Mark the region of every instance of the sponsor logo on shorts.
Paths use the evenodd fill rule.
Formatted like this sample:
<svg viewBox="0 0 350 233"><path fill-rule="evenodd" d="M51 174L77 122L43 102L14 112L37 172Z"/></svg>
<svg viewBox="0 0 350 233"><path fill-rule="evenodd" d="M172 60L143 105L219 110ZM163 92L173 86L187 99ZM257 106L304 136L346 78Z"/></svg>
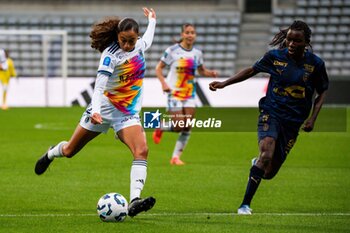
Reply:
<svg viewBox="0 0 350 233"><path fill-rule="evenodd" d="M139 116L126 116L128 117L124 117L121 121L121 123L125 123L131 120L135 119L139 121L140 121L140 120Z"/></svg>

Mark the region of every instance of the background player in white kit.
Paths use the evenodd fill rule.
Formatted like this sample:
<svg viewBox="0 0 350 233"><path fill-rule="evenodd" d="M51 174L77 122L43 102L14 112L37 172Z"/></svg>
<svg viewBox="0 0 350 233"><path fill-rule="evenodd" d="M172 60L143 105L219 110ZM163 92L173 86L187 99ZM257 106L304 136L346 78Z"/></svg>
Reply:
<svg viewBox="0 0 350 233"><path fill-rule="evenodd" d="M181 36L181 40L175 44L167 48L156 67L156 74L161 83L163 91L168 93L168 101L167 112L172 116L172 121L177 121L182 120L186 122L187 119L192 119L195 113L195 96L196 92L195 75L196 69L201 76L210 77L217 77L217 71L204 68L202 51L194 47L196 36L195 26L188 23L182 26ZM164 131L180 132L179 137L176 143L170 163L173 165L183 165L184 163L180 158L181 155L190 137L190 127L180 127L177 123L177 127L167 127L161 126L161 128L154 131L153 136L153 140L156 144L160 143L161 138ZM171 67L166 79L163 74L163 70L167 65Z"/></svg>
<svg viewBox="0 0 350 233"><path fill-rule="evenodd" d="M156 15L153 9L143 8L144 14L149 20L148 27L142 38L139 37L139 25L134 19L128 18L120 19L116 17L107 18L103 21L94 25L90 34L91 40L91 47L102 53L99 66L93 95L91 104L87 108L80 121L74 133L68 142L63 141L52 147L37 161L35 168L35 172L39 175L45 172L48 167L55 157L72 157L78 152L91 140L103 132L106 133L109 128L113 128L117 136L132 152L134 159L131 167L130 178L130 193L129 216L133 217L139 213L151 209L155 203L155 199L152 196L141 200L140 195L147 177L147 164L148 148L144 131L140 123L139 112L141 110L143 85L143 80L146 67L144 56L144 52L151 46L153 40L156 22Z"/></svg>

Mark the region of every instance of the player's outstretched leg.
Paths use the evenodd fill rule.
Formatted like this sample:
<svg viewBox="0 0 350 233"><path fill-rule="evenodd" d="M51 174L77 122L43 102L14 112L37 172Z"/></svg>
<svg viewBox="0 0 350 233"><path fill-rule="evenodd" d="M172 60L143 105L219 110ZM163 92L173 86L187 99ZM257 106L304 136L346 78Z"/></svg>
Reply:
<svg viewBox="0 0 350 233"><path fill-rule="evenodd" d="M35 172L37 175L41 175L42 174L46 171L50 164L53 160L50 160L48 157L48 152L55 146L50 146L50 147L45 153L36 163L35 168Z"/></svg>
<svg viewBox="0 0 350 233"><path fill-rule="evenodd" d="M134 217L135 216L141 212L150 210L155 204L156 200L156 199L152 197L149 197L144 199L138 198L133 199L129 205L128 210L128 214L130 217Z"/></svg>

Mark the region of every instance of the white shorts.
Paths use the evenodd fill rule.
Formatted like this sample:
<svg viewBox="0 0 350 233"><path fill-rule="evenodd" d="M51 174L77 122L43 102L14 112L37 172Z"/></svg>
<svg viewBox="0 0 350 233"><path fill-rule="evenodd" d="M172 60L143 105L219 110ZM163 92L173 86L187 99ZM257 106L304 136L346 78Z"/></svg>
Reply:
<svg viewBox="0 0 350 233"><path fill-rule="evenodd" d="M109 128L113 128L116 133L122 129L131 126L136 125L140 125L142 128L140 117L138 113L131 115L126 114L120 111L111 104L107 98L104 98L102 102L101 111L101 116L103 120L103 124L91 124L91 104L87 107L81 118L80 123L81 126L86 129L95 132L99 132L108 133Z"/></svg>
<svg viewBox="0 0 350 233"><path fill-rule="evenodd" d="M170 111L180 111L184 108L195 108L196 106L195 100L194 98L190 98L185 100L179 100L175 98L171 95L169 94L168 96L167 109L165 110Z"/></svg>

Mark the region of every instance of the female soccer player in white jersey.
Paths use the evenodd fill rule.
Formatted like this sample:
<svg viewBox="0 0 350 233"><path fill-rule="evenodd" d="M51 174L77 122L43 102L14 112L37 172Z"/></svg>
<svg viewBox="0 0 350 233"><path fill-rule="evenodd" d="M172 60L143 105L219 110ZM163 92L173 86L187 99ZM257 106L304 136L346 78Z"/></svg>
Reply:
<svg viewBox="0 0 350 233"><path fill-rule="evenodd" d="M52 147L37 161L35 168L35 173L39 175L45 172L48 167L55 157L72 157L84 147L89 141L93 139L101 133L106 133L109 128L113 128L117 136L132 152L134 159L131 167L130 178L130 201L128 214L132 217L143 211L151 209L155 203L155 199L152 197L141 199L140 195L145 183L147 174L147 164L148 148L144 131L140 123L139 112L141 108L143 80L146 66L144 56L144 52L151 46L154 36L156 21L156 15L153 9L143 8L144 14L149 20L148 27L142 38L139 37L139 25L133 18L125 18L121 20L115 17L107 18L103 21L94 25L90 34L91 40L91 47L102 53L97 73L97 77L91 103L87 108L69 142L63 141Z"/></svg>
<svg viewBox="0 0 350 233"><path fill-rule="evenodd" d="M168 93L168 104L167 108L169 115L172 116L172 122L191 120L195 113L195 96L196 92L195 79L195 72L198 71L201 76L210 77L217 77L217 71L204 68L202 51L193 46L196 39L196 33L194 25L187 23L182 26L181 39L179 42L167 48L156 67L156 74L161 83L163 91ZM184 163L180 158L181 155L190 137L190 127L180 127L177 123L177 127L167 127L161 126L161 128L154 131L153 135L153 139L156 144L160 143L161 138L164 131L180 132L170 162L173 165L183 165ZM166 66L170 66L170 69L166 79L163 75L163 70Z"/></svg>

